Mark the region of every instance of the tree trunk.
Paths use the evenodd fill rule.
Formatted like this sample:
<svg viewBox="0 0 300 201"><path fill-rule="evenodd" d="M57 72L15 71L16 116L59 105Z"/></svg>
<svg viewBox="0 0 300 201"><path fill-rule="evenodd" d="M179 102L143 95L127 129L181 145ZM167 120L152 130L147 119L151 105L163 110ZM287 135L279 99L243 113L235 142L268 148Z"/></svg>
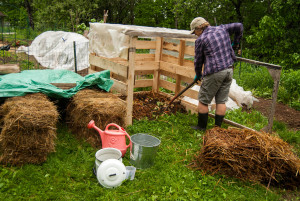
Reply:
<svg viewBox="0 0 300 201"><path fill-rule="evenodd" d="M237 2L234 1L236 0L231 0L231 1L234 6L236 10L237 15L239 22L243 23L243 18L240 11L241 6L242 2L242 0L237 0Z"/></svg>
<svg viewBox="0 0 300 201"><path fill-rule="evenodd" d="M27 12L29 20L29 25L34 31L34 26L33 13L33 9L31 5L31 2L29 0L25 0L24 2L26 10L27 10Z"/></svg>

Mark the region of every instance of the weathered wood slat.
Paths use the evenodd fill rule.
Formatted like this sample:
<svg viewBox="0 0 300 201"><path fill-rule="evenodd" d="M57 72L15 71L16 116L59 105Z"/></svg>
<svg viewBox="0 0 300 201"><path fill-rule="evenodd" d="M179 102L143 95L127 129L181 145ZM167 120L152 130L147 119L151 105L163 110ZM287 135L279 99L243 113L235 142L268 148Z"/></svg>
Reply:
<svg viewBox="0 0 300 201"><path fill-rule="evenodd" d="M185 49L185 53L186 55L195 56L195 52L194 47L190 46L186 46Z"/></svg>
<svg viewBox="0 0 300 201"><path fill-rule="evenodd" d="M175 91L175 84L164 80L160 80L159 83L159 87L162 87L169 90L174 91Z"/></svg>
<svg viewBox="0 0 300 201"><path fill-rule="evenodd" d="M279 70L283 69L282 68L281 66L267 63L262 62L248 59L240 57L237 57L237 58L238 61L242 61L248 63L256 65L264 66L268 68Z"/></svg>
<svg viewBox="0 0 300 201"><path fill-rule="evenodd" d="M158 70L159 68L159 62L151 61L135 61L135 70Z"/></svg>
<svg viewBox="0 0 300 201"><path fill-rule="evenodd" d="M89 61L91 65L97 66L104 69L109 70L114 73L124 77L128 77L128 66L123 65L118 63L116 63L107 59L106 58L93 55L90 55L89 57Z"/></svg>
<svg viewBox="0 0 300 201"><path fill-rule="evenodd" d="M113 78L110 79L114 81L114 82L110 90L112 91L116 91L122 94L122 95L126 95L127 97L127 85L124 83L120 81Z"/></svg>
<svg viewBox="0 0 300 201"><path fill-rule="evenodd" d="M76 85L76 83L49 83L59 88L63 89L67 89L74 88Z"/></svg>
<svg viewBox="0 0 300 201"><path fill-rule="evenodd" d="M193 70L192 71L190 67L183 66L179 66L179 65L166 62L161 61L160 69L163 70L176 74L177 74L190 78L194 78L195 74Z"/></svg>
<svg viewBox="0 0 300 201"><path fill-rule="evenodd" d="M136 88L141 87L152 87L153 83L153 80L151 79L143 79L139 80L136 80L135 83L134 87Z"/></svg>
<svg viewBox="0 0 300 201"><path fill-rule="evenodd" d="M167 42L163 42L163 49L173 51L177 51L178 53L179 49L179 45L174 43Z"/></svg>
<svg viewBox="0 0 300 201"><path fill-rule="evenodd" d="M1 64L0 67L0 74L3 74L1 75L5 74L14 73L18 73L20 72L20 68L18 64Z"/></svg>
<svg viewBox="0 0 300 201"><path fill-rule="evenodd" d="M138 61L155 61L155 54L136 54L135 60Z"/></svg>
<svg viewBox="0 0 300 201"><path fill-rule="evenodd" d="M156 41L149 41L141 40L137 40L136 45L136 49L155 49L156 47Z"/></svg>
<svg viewBox="0 0 300 201"><path fill-rule="evenodd" d="M148 75L153 74L154 71L152 70L135 70L135 75Z"/></svg>

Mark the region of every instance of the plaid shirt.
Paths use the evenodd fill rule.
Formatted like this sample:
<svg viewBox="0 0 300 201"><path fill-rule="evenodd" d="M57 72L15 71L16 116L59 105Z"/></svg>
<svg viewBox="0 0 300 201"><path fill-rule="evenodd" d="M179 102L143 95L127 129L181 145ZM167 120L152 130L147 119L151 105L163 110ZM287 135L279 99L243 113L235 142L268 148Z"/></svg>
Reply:
<svg viewBox="0 0 300 201"><path fill-rule="evenodd" d="M234 33L234 43L239 43L242 37L243 31L243 25L240 23L233 23L217 26L210 26L205 29L195 42L195 58L194 63L196 75L199 77L204 76L218 72L227 68L233 65L234 61L236 61L236 57L232 48L231 44L230 35ZM203 63L204 65L203 76L202 73L202 67Z"/></svg>

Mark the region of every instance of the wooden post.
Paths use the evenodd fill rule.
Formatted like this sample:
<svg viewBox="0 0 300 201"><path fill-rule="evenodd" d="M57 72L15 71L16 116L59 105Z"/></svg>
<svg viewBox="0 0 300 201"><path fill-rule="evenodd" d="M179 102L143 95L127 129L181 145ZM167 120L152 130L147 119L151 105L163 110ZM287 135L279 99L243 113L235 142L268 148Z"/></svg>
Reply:
<svg viewBox="0 0 300 201"><path fill-rule="evenodd" d="M263 66L267 68L274 82L273 89L272 98L272 102L269 113L268 120L268 125L262 129L264 131L270 133L272 133L273 121L274 116L278 92L279 87L280 77L282 67L278 65L271 64L253 60L237 57L237 60L252 64L257 65Z"/></svg>
<svg viewBox="0 0 300 201"><path fill-rule="evenodd" d="M185 47L185 40L180 40L179 52L178 61L178 65L183 66L184 57ZM178 74L176 74L176 79L175 94L176 95L180 92L181 80L181 76Z"/></svg>
<svg viewBox="0 0 300 201"><path fill-rule="evenodd" d="M159 67L160 69L160 64L162 52L162 48L163 38L161 37L157 37L156 39L156 43L155 58L155 62L158 62L159 63ZM159 68L158 70L154 70L153 79L153 84L152 91L157 93L158 91L159 81L160 77Z"/></svg>
<svg viewBox="0 0 300 201"><path fill-rule="evenodd" d="M127 96L126 103L127 105L125 122L126 126L131 125L132 123L133 102L134 81L135 65L136 44L137 38L136 36L132 36L131 38L130 36L129 51L129 61L127 81Z"/></svg>
<svg viewBox="0 0 300 201"><path fill-rule="evenodd" d="M265 132L272 133L273 121L274 116L276 107L277 98L279 86L281 70L268 69L268 70L270 74L273 79L274 82L272 96L272 102L269 113L268 120L268 125L264 128L263 129Z"/></svg>

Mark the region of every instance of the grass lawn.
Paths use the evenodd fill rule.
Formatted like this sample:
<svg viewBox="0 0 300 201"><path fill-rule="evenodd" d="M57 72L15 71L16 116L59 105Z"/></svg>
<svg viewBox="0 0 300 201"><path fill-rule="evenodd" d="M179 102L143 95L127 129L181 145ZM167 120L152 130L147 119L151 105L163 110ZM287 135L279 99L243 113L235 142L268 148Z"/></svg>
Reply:
<svg viewBox="0 0 300 201"><path fill-rule="evenodd" d="M192 169L188 166L201 148L203 132L196 132L189 126L197 123L196 115L179 113L175 115L165 116L153 121L144 120L134 121L133 125L127 128L127 132L131 135L138 133L147 133L159 137L161 141L154 165L150 168L142 170L137 170L134 181L127 180L120 186L114 189L108 189L101 186L98 182L92 171L94 164L96 150L88 144L78 141L63 123L58 126L56 146L56 152L49 155L47 161L40 165L25 165L21 167L14 167L0 166L0 200L119 200L244 200L300 200L300 191L291 191L275 188L266 189L263 185L246 182L220 175L212 176L201 171ZM256 129L262 128L268 121L257 112L248 115L239 110L228 114L226 118ZM299 154L300 132L288 132L284 127L277 126L275 121L274 129L282 129L277 133L295 146L295 151ZM127 152L123 161L124 165L129 165L129 152ZM214 120L209 118L209 128L212 128Z"/></svg>

